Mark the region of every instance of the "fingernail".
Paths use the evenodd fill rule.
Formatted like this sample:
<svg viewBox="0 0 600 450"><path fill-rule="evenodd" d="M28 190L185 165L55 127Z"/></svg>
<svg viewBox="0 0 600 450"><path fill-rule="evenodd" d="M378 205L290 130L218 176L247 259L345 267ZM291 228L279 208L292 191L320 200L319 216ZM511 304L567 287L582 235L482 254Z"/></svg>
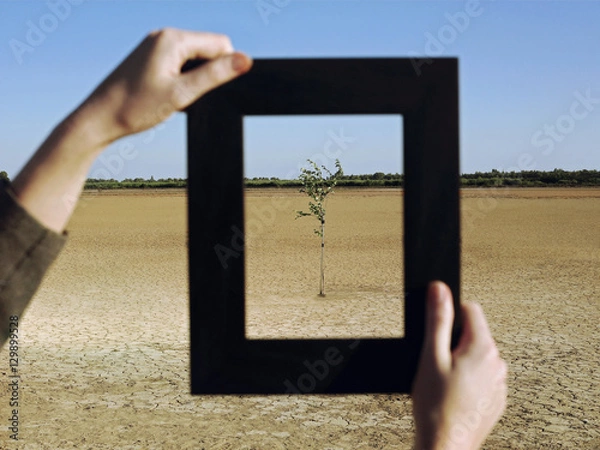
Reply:
<svg viewBox="0 0 600 450"><path fill-rule="evenodd" d="M232 61L232 66L233 70L239 73L244 72L248 69L247 68L248 64L247 59L244 55L237 53L238 54L234 54Z"/></svg>
<svg viewBox="0 0 600 450"><path fill-rule="evenodd" d="M431 302L438 304L443 304L446 300L448 296L447 291L443 285L439 282L431 282L429 285L429 290L428 294Z"/></svg>

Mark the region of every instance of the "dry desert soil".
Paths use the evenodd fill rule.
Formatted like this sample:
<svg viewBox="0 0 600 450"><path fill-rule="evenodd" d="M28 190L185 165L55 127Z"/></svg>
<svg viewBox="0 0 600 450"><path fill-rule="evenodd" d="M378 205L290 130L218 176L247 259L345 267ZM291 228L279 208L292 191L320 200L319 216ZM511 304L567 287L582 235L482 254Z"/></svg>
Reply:
<svg viewBox="0 0 600 450"><path fill-rule="evenodd" d="M20 375L19 442L9 440L9 349L0 351L0 449L411 449L414 430L409 395L278 396L192 396L189 392L189 329L185 191L86 192L68 228L70 239L20 322L19 371ZM488 449L600 449L600 189L475 189L462 191L462 298L481 302L501 353L509 365L509 397L507 411L484 445ZM307 197L288 190L251 191L247 195L247 333L249 337L402 336L401 191L391 190L340 190L328 201L326 239L326 298L318 298L319 239L311 232L317 221L313 218L294 219L295 209L306 209Z"/></svg>

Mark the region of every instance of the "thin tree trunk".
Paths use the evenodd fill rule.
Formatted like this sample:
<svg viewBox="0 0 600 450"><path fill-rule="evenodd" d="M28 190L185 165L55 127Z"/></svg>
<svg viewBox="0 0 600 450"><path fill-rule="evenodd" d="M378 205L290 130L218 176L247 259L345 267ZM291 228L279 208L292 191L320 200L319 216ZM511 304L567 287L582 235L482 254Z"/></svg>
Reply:
<svg viewBox="0 0 600 450"><path fill-rule="evenodd" d="M321 235L322 239L321 244L321 251L320 272L321 272L320 277L320 293L319 295L323 297L325 296L324 289L324 234L324 220L321 224Z"/></svg>

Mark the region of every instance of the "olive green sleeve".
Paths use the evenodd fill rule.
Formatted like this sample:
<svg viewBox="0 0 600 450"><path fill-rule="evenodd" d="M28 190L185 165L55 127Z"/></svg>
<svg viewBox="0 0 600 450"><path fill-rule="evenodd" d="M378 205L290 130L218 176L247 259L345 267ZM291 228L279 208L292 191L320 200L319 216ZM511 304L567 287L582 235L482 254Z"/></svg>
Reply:
<svg viewBox="0 0 600 450"><path fill-rule="evenodd" d="M0 182L0 348L5 343L9 333L9 321L11 316L21 317L26 307L38 288L47 270L58 255L66 242L67 237L66 232L62 235L47 229L28 213L18 202L12 192L9 184Z"/></svg>

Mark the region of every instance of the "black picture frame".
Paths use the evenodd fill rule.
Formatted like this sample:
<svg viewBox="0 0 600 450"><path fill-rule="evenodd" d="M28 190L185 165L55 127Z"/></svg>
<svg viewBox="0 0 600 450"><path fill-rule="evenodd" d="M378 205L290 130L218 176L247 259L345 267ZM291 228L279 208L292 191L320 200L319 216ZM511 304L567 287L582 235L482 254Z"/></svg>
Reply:
<svg viewBox="0 0 600 450"><path fill-rule="evenodd" d="M191 394L384 393L410 392L423 339L426 285L433 280L445 281L453 292L456 311L460 301L460 264L458 60L454 58L432 58L415 72L414 60L407 58L317 58L313 59L256 59L249 73L208 93L188 108L188 204L191 343ZM404 210L405 336L397 339L249 340L245 336L243 137L243 116L314 115L398 114L404 118ZM455 342L460 329L460 314L456 314L453 332ZM189 64L186 70L202 62Z"/></svg>

